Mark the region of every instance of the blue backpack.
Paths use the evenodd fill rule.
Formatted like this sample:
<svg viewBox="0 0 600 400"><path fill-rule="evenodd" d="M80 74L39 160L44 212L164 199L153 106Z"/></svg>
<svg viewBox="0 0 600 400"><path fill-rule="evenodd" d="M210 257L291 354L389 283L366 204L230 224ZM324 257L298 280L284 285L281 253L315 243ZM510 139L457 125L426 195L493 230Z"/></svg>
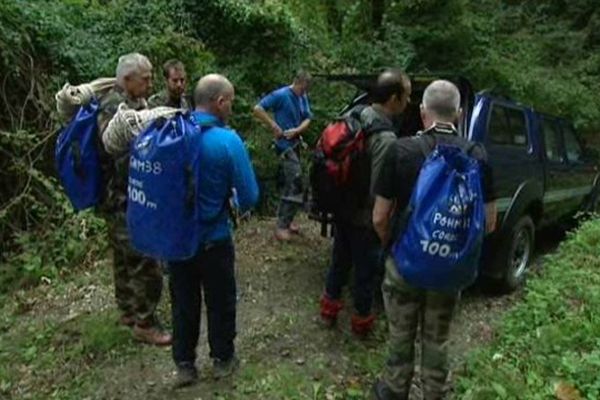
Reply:
<svg viewBox="0 0 600 400"><path fill-rule="evenodd" d="M95 98L89 103L80 107L75 116L58 136L55 148L55 161L59 179L73 207L78 211L97 205L100 199L101 189L101 171L100 160L97 145L97 136L98 132L97 119L99 111L99 104Z"/></svg>
<svg viewBox="0 0 600 400"><path fill-rule="evenodd" d="M183 260L195 256L199 244L195 173L191 164L192 156L189 149L191 136L200 133L202 128L194 124L184 114L178 114L168 120L158 119L136 138L131 146L128 185L127 224L133 247L140 252L155 258L170 261Z"/></svg>
<svg viewBox="0 0 600 400"><path fill-rule="evenodd" d="M464 149L454 146L439 144L429 154L423 149L426 159L420 171L409 205L410 214L404 232L392 246L392 254L399 272L407 282L413 286L424 289L447 292L457 292L467 287L476 280L485 228L483 195L479 162L467 154L476 144L470 143L468 148ZM417 139L424 148L424 138Z"/></svg>

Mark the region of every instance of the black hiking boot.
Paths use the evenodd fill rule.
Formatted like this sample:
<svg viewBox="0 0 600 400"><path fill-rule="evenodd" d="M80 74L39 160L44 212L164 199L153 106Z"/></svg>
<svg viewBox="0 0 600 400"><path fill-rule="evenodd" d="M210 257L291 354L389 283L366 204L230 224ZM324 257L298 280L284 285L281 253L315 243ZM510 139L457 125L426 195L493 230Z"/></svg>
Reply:
<svg viewBox="0 0 600 400"><path fill-rule="evenodd" d="M177 373L175 381L173 385L174 388L177 389L193 385L198 381L198 374L196 368L192 365L183 365L177 367Z"/></svg>
<svg viewBox="0 0 600 400"><path fill-rule="evenodd" d="M377 380L373 386L373 390L375 397L375 399L380 400L407 400L409 396L404 396L400 394L394 392L388 387L386 383L381 380Z"/></svg>
<svg viewBox="0 0 600 400"><path fill-rule="evenodd" d="M217 380L225 378L233 374L239 367L240 362L238 358L234 354L230 359L225 361L218 359L214 359L213 364L213 377Z"/></svg>

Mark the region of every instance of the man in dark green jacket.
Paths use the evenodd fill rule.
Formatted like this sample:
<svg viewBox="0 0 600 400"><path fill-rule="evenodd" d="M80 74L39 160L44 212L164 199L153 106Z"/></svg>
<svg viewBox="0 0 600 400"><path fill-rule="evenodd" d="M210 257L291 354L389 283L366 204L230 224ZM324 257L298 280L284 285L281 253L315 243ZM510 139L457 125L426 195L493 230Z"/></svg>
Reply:
<svg viewBox="0 0 600 400"><path fill-rule="evenodd" d="M411 83L406 74L400 70L393 69L382 72L379 77L371 95L373 103L360 111L361 128L369 135L367 139L367 154L370 160L369 171L364 171L369 185L359 185L365 188L363 192L351 194L340 206L334 216L335 226L332 263L327 276L325 289L320 301L321 308L320 313L323 320L327 325L333 325L336 321L338 312L342 309L341 293L348 280L350 270L354 268L353 290L354 312L351 322L352 331L359 336L367 335L372 329L375 317L371 312L373 297L373 281L380 263L381 253L381 246L372 225L372 214L374 199L372 192L373 183L380 170L385 153L388 147L395 142L396 136L392 119L403 112L408 103L411 92Z"/></svg>
<svg viewBox="0 0 600 400"><path fill-rule="evenodd" d="M153 108L163 106L185 109L190 109L190 105L185 94L187 78L185 68L182 62L175 59L170 59L163 66L163 75L165 79L166 86L165 89L155 94L149 98L148 103L149 108Z"/></svg>

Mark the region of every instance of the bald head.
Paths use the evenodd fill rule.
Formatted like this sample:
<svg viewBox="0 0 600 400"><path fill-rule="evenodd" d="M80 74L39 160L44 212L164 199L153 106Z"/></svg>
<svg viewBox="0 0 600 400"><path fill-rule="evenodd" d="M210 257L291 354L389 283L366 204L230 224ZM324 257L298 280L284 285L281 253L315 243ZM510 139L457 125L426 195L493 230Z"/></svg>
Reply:
<svg viewBox="0 0 600 400"><path fill-rule="evenodd" d="M230 81L222 75L216 74L208 74L201 78L197 83L194 92L194 99L196 106L206 107L220 96L233 93L234 89Z"/></svg>
<svg viewBox="0 0 600 400"><path fill-rule="evenodd" d="M226 121L232 112L232 105L234 98L234 88L230 81L225 76L218 74L209 74L201 78L197 83L194 92L194 100L197 109L209 112Z"/></svg>
<svg viewBox="0 0 600 400"><path fill-rule="evenodd" d="M446 80L436 80L427 86L424 92L422 102L422 111L428 114L433 119L439 120L441 122L454 122L458 117L460 113L460 93L457 87L452 83Z"/></svg>

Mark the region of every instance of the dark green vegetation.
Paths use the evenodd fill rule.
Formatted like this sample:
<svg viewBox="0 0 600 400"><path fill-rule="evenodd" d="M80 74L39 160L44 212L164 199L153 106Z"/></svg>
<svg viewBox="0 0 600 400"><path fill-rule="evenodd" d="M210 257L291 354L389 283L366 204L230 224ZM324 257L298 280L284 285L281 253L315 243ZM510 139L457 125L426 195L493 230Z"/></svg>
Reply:
<svg viewBox="0 0 600 400"><path fill-rule="evenodd" d="M0 3L0 138L0 261L4 263L0 277L0 291L36 282L43 276L56 276L61 269L85 263L102 252L102 240L95 240L103 225L87 216L73 216L54 179L52 150L57 127L52 95L64 82L81 83L99 76L112 76L118 55L135 50L147 54L158 68L167 58L178 57L186 63L191 81L209 71L219 71L229 76L237 88L236 116L232 123L247 139L266 195L261 210L268 212L276 174L275 161L269 148L270 135L251 119L250 109L262 93L288 81L295 70L302 67L316 73L374 72L385 66L399 65L410 72L455 71L471 78L479 88L493 88L547 111L573 117L583 135L599 131L600 109L596 106L600 89L600 12L594 0L528 2L524 1L415 0L399 2L380 0L274 0L246 1L242 0L52 1L7 0ZM311 96L316 117L307 140L310 144L327 119L334 115L354 91L317 79ZM158 90L163 81L157 72L155 85ZM86 236L80 237L83 223Z"/></svg>
<svg viewBox="0 0 600 400"><path fill-rule="evenodd" d="M496 337L490 345L472 354L458 383L458 399L542 399L553 398L578 400L582 398L591 399L600 398L600 380L598 376L600 365L600 323L597 316L600 305L600 261L597 256L600 246L600 223L597 219L586 223L563 243L556 254L546 258L541 276L530 280L523 300L510 311L499 326ZM583 395L578 397L574 389Z"/></svg>
<svg viewBox="0 0 600 400"><path fill-rule="evenodd" d="M250 110L262 92L289 81L294 70L303 67L315 73L335 73L374 72L385 66L399 65L410 72L453 71L469 77L479 89L492 88L545 111L572 117L584 138L591 143L600 128L600 11L596 0L503 1L499 0L322 0L154 0L136 1L114 0L85 0L43 1L5 0L0 2L0 193L0 293L12 299L16 290L43 282L63 280L75 269L83 273L105 256L104 224L87 213L74 215L54 179L53 146L59 124L55 117L52 94L66 81L80 83L101 76L112 76L118 55L135 50L147 54L157 68L168 58L177 57L185 61L191 81L209 71L221 71L233 81L237 90L236 115L231 124L246 137L265 190L261 211L268 212L275 175L275 160L269 148L270 135L250 118ZM306 141L312 142L326 120L336 113L354 91L317 79L311 95L316 119ZM574 382L592 399L598 390L584 370L598 361L591 352L587 357L565 354L563 361L546 358L536 361L568 380ZM549 374L541 368L510 386L506 383L518 371L529 370L534 361L526 364L507 363L493 390L508 398L524 384L533 389L543 387ZM43 362L39 354L50 342L70 328L62 326L34 326L35 336L20 350L22 357ZM90 343L98 343L81 328L74 351L85 355ZM467 374L460 387L465 393L484 382ZM102 345L89 353L102 360L110 360L111 354ZM118 334L115 342L104 344L115 349L128 341ZM15 321L3 320L0 331L8 331ZM11 384L2 375L0 391ZM560 339L561 326L548 334ZM154 88L159 89L162 83L158 72ZM322 395L324 386L313 387ZM514 360L503 352L503 360ZM521 328L509 322L516 332ZM67 361L71 355L61 351ZM502 350L508 341L498 344ZM265 380L264 385L278 386Z"/></svg>

